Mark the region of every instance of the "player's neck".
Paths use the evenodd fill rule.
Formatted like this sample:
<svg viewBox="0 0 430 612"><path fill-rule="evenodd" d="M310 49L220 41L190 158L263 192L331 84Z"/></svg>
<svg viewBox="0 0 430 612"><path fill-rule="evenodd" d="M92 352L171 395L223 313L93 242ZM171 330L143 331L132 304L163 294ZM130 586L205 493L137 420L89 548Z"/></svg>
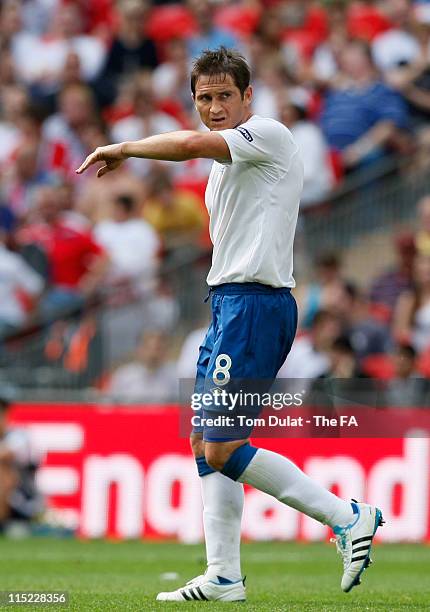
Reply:
<svg viewBox="0 0 430 612"><path fill-rule="evenodd" d="M236 128L249 120L253 115L253 113L252 112L248 112L248 113L244 115L244 116L239 123L235 125L234 128Z"/></svg>

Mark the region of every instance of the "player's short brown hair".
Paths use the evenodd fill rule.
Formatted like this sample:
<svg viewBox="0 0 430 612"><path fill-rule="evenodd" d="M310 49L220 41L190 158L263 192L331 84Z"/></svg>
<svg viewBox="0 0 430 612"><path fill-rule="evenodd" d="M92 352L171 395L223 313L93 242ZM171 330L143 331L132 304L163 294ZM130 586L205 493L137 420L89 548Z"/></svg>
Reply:
<svg viewBox="0 0 430 612"><path fill-rule="evenodd" d="M195 60L191 74L191 90L194 97L195 94L196 82L201 75L213 76L216 75L230 75L233 79L235 85L239 88L242 98L246 89L249 85L251 76L250 69L244 57L236 51L222 46L215 50L206 50Z"/></svg>

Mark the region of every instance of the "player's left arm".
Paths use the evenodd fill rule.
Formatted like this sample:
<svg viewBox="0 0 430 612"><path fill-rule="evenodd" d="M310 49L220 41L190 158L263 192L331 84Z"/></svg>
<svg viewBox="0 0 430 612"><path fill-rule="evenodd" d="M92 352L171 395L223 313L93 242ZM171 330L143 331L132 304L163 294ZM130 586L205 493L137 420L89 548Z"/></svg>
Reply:
<svg viewBox="0 0 430 612"><path fill-rule="evenodd" d="M94 152L90 154L76 172L80 174L93 164L99 162L104 162L103 166L97 171L98 178L117 168L127 159L131 157L168 161L184 161L197 158L206 158L231 161L229 148L225 140L215 132L201 133L197 131L184 130L156 135L137 141L126 142L99 147Z"/></svg>

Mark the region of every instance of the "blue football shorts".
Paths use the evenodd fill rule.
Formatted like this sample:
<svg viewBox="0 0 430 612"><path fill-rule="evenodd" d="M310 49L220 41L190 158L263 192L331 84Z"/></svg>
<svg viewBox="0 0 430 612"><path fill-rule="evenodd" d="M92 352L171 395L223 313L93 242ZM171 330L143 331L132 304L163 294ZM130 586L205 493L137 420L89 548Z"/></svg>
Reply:
<svg viewBox="0 0 430 612"><path fill-rule="evenodd" d="M221 391L229 394L259 393L258 397L269 391L292 346L297 327L297 306L289 288L275 288L258 283L228 283L210 288L212 313L212 321L199 351L194 393L199 395ZM229 400L225 399L203 404L193 411L193 433L203 433L203 440L211 442L247 439L252 431L252 426L241 424L236 417L233 425L215 417L232 417L239 414L256 419L262 408L259 403L238 402L233 409Z"/></svg>

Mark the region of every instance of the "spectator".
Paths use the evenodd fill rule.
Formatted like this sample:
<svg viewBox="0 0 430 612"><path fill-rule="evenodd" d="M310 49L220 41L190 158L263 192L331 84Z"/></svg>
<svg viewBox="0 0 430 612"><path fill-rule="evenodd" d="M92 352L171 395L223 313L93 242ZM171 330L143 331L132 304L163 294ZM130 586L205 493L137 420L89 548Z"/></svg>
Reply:
<svg viewBox="0 0 430 612"><path fill-rule="evenodd" d="M333 253L327 252L319 256L316 260L313 266L316 272L316 279L303 288L296 290L296 296L299 306L299 313L301 324L304 328L309 328L312 324L313 318L319 310L326 310L333 311L344 301L346 294L346 284L342 277L341 270L341 263L339 257Z"/></svg>
<svg viewBox="0 0 430 612"><path fill-rule="evenodd" d="M20 134L20 140L19 145L25 142L34 143L37 148L37 171L45 175L55 173L63 174L67 172L69 168L68 152L65 143L60 140L45 140L43 136L43 125L49 114L47 106L36 103L30 103L24 112L22 112L17 120L17 124ZM16 159L16 150L11 159L11 163Z"/></svg>
<svg viewBox="0 0 430 612"><path fill-rule="evenodd" d="M163 333L152 331L144 334L138 347L135 360L118 368L112 377L109 387L108 392L118 400L125 401L140 401L150 403L161 403L177 400L178 384L174 363L168 360L167 351L167 338Z"/></svg>
<svg viewBox="0 0 430 612"><path fill-rule="evenodd" d="M185 39L181 38L174 38L167 42L165 52L166 60L155 69L153 75L153 84L155 94L158 100L163 101L171 100L177 102L183 110L191 116L195 115L194 103L190 94L189 80L190 68L190 60Z"/></svg>
<svg viewBox="0 0 430 612"><path fill-rule="evenodd" d="M412 18L413 16L411 4L410 0L392 0L389 2L386 0L382 4L386 4L388 9L391 9L390 14L391 28L375 37L372 42L372 54L376 67L383 73L388 73L392 70L404 65L413 63L418 57L420 53L420 46L412 30L413 22Z"/></svg>
<svg viewBox="0 0 430 612"><path fill-rule="evenodd" d="M180 318L179 315L184 313L181 311L181 305L178 300L178 297L174 289L173 284L168 278L161 276L158 281L154 295L145 300L143 309L144 317L144 326L168 333L177 331Z"/></svg>
<svg viewBox="0 0 430 612"><path fill-rule="evenodd" d="M354 349L346 336L339 336L332 344L328 352L329 366L326 372L313 381L308 401L309 405L324 408L326 416L336 416L336 407L343 409L347 406L369 404L374 406L374 396L369 381L363 382L363 376L359 367Z"/></svg>
<svg viewBox="0 0 430 612"><path fill-rule="evenodd" d="M181 129L180 124L168 114L157 110L152 80L151 75L147 75L137 81L134 98L134 113L130 116L120 120L115 123L112 128L112 142L119 142L142 139L152 135ZM132 159L125 162L129 167L138 176L147 176L150 172L152 168L162 166L170 166L175 162L154 162L150 160L138 159Z"/></svg>
<svg viewBox="0 0 430 612"><path fill-rule="evenodd" d="M93 93L85 84L69 84L63 88L59 95L59 112L50 116L43 124L43 137L50 143L62 143L66 149L64 166L70 177L75 177L75 170L87 153L85 141L85 132L92 127L97 116Z"/></svg>
<svg viewBox="0 0 430 612"><path fill-rule="evenodd" d="M399 92L408 103L412 126L418 134L428 131L428 122L430 114L430 71L429 60L430 38L430 29L427 23L420 24L416 23L413 30L407 35L411 40L411 44L404 49L402 45L392 48L397 60L393 65L388 67L384 75L387 83Z"/></svg>
<svg viewBox="0 0 430 612"><path fill-rule="evenodd" d="M4 227L0 223L0 339L20 329L25 323L43 289L43 280L25 261L20 255L9 250L6 245L7 239L7 234Z"/></svg>
<svg viewBox="0 0 430 612"><path fill-rule="evenodd" d="M107 56L103 71L97 84L98 95L103 104L111 104L117 95L119 84L126 74L131 75L143 69L155 69L158 64L157 51L154 42L149 38L143 37L146 9L146 4L141 0L119 0L117 7L119 24L117 33L113 40Z"/></svg>
<svg viewBox="0 0 430 612"><path fill-rule="evenodd" d="M106 174L102 182L94 176L87 181L82 190L78 195L76 209L84 215L94 225L113 218L114 199L123 193L128 193L139 203L139 207L143 202L146 191L144 182L124 167L119 169L117 173L113 178Z"/></svg>
<svg viewBox="0 0 430 612"><path fill-rule="evenodd" d="M0 42L2 46L2 50L11 47L15 36L23 30L23 26L21 16L21 10L20 3L15 0L2 2L0 9Z"/></svg>
<svg viewBox="0 0 430 612"><path fill-rule="evenodd" d="M19 144L20 138L19 119L26 110L29 100L25 89L16 85L0 85L0 137L2 145L0 148L0 169L2 171L13 152Z"/></svg>
<svg viewBox="0 0 430 612"><path fill-rule="evenodd" d="M0 40L4 48L10 49L17 80L27 86L37 77L39 68L40 38L36 34L23 27L23 4L18 0L8 0L1 3L0 12Z"/></svg>
<svg viewBox="0 0 430 612"><path fill-rule="evenodd" d="M64 62L64 66L58 77L56 88L51 92L42 90L40 91L35 87L32 88L32 93L34 98L49 111L49 114L53 114L57 111L58 93L70 86L85 86L83 79L83 72L81 59L75 51L70 51L67 55Z"/></svg>
<svg viewBox="0 0 430 612"><path fill-rule="evenodd" d="M197 236L207 224L205 215L202 206L198 197L189 191L181 191L175 190L172 179L168 172L160 171L153 174L148 184L148 199L144 202L143 216L155 229L162 236L166 249L173 249L181 246L195 244Z"/></svg>
<svg viewBox="0 0 430 612"><path fill-rule="evenodd" d="M348 41L348 35L346 23L346 7L344 2L333 2L328 12L329 22L328 24L329 28L327 39L320 44L316 49L311 62L310 69L310 77L314 83L324 87L335 81L340 65L340 59Z"/></svg>
<svg viewBox="0 0 430 612"><path fill-rule="evenodd" d="M388 353L390 347L389 329L370 315L369 303L365 295L361 292L352 284L347 284L346 289L347 298L343 304L343 320L344 334L349 340L353 349L359 364L369 355Z"/></svg>
<svg viewBox="0 0 430 612"><path fill-rule="evenodd" d="M49 173L41 169L39 163L39 143L36 139L22 141L15 151L13 163L9 169L8 175L4 183L3 193L10 209L17 218L24 220L32 211L35 190L50 181L50 177Z"/></svg>
<svg viewBox="0 0 430 612"><path fill-rule="evenodd" d="M62 220L66 226L76 229L80 232L90 232L92 227L90 222L87 217L78 210L76 205L75 184L61 176L57 176L57 181L55 185L56 189L56 196L59 208L62 212L61 213Z"/></svg>
<svg viewBox="0 0 430 612"><path fill-rule="evenodd" d="M340 334L341 329L339 317L327 310L320 310L314 316L309 333L298 337L294 342L290 353L278 374L279 379L289 379L287 383L288 389L293 385L301 390L308 390L313 380L328 372L330 366L329 351L334 341Z"/></svg>
<svg viewBox="0 0 430 612"><path fill-rule="evenodd" d="M408 103L412 126L418 134L421 132L428 132L428 123L430 115L430 70L427 57L419 57L412 65L401 67L391 73L386 80L393 88L398 90L403 97Z"/></svg>
<svg viewBox="0 0 430 612"><path fill-rule="evenodd" d="M44 252L48 260L49 276L49 287L42 299L40 305L41 314L48 318L54 316L63 309L74 309L82 306L86 300L95 294L100 288L109 264L109 260L103 250L95 241L91 232L79 229L76 225L68 222L61 209L61 201L58 196L57 187L49 186L39 187L35 196L38 219L23 228L18 232L17 239L21 247L36 245Z"/></svg>
<svg viewBox="0 0 430 612"><path fill-rule="evenodd" d="M370 299L373 304L386 306L388 310L386 316L387 320L391 318L392 313L399 296L402 292L410 290L412 287L413 264L416 253L416 249L414 237L410 231L401 232L394 236L394 245L397 261L393 267L385 271L373 281L370 291Z"/></svg>
<svg viewBox="0 0 430 612"><path fill-rule="evenodd" d="M393 23L396 21L396 14L400 5L400 10L403 10L402 5L403 1L391 0L378 0L375 2L358 2L348 3L347 22L349 36L359 38L370 42L378 35L392 28Z"/></svg>
<svg viewBox="0 0 430 612"><path fill-rule="evenodd" d="M7 47L2 47L1 38L0 39L0 83L4 86L11 86L15 85L16 81L15 74L15 67L13 63L13 59L11 51Z"/></svg>
<svg viewBox="0 0 430 612"><path fill-rule="evenodd" d="M280 5L279 17L283 26L283 37L292 46L297 49L297 53L304 58L309 57L313 52L318 44L327 38L327 12L324 6L309 0L291 0L288 2Z"/></svg>
<svg viewBox="0 0 430 612"><path fill-rule="evenodd" d="M286 86L291 97L305 104L309 101L309 92L302 87L293 86L293 82L282 60L278 57L268 57L264 55L258 62L258 67L253 92L252 108L255 114L280 120L279 100L284 94Z"/></svg>
<svg viewBox="0 0 430 612"><path fill-rule="evenodd" d="M239 44L234 35L221 28L217 27L214 23L215 5L209 0L188 0L187 4L195 20L198 27L198 33L190 37L188 41L190 57L193 59L199 56L205 49L213 50L221 46L229 48L238 48Z"/></svg>
<svg viewBox="0 0 430 612"><path fill-rule="evenodd" d="M37 489L35 481L35 474L39 462L32 450L29 438L25 430L11 427L7 425L9 402L5 397L0 397L0 533L6 530L11 521L17 521L26 524L35 519L41 514L44 508L43 498Z"/></svg>
<svg viewBox="0 0 430 612"><path fill-rule="evenodd" d="M359 367L353 346L347 336L342 335L335 339L329 351L330 367L327 373L327 376L337 379L352 379L360 375Z"/></svg>
<svg viewBox="0 0 430 612"><path fill-rule="evenodd" d="M418 230L415 236L415 244L418 254L425 256L430 256L430 195L427 195L420 199L417 205L418 218L417 223Z"/></svg>
<svg viewBox="0 0 430 612"><path fill-rule="evenodd" d="M413 275L414 285L412 290L404 292L399 296L396 306L393 319L393 334L395 339L400 343L410 344L419 354L430 346L430 256L418 255L414 264L414 273Z"/></svg>
<svg viewBox="0 0 430 612"><path fill-rule="evenodd" d="M416 136L415 143L417 150L414 158L414 162L410 174L412 180L415 180L421 176L424 176L430 170L430 129L425 127L417 131Z"/></svg>
<svg viewBox="0 0 430 612"><path fill-rule="evenodd" d="M133 195L124 193L114 198L113 219L103 221L95 226L94 235L98 242L106 251L111 261L111 266L107 281L114 286L130 294L129 297L135 297L139 295L153 287L158 264L158 258L160 250L160 242L156 233L149 223L137 217L138 213L137 202Z"/></svg>
<svg viewBox="0 0 430 612"><path fill-rule="evenodd" d="M306 107L289 96L285 90L279 101L279 120L290 129L298 146L301 151L304 165L304 182L301 200L301 210L305 209L321 202L327 197L334 184L334 178L330 164L328 148L320 128L308 119Z"/></svg>
<svg viewBox="0 0 430 612"><path fill-rule="evenodd" d="M39 36L46 34L53 19L58 2L57 0L27 0L21 5L22 20L24 29Z"/></svg>
<svg viewBox="0 0 430 612"><path fill-rule="evenodd" d="M392 357L394 369L394 375L392 379L387 382L384 392L384 405L387 407L407 407L411 408L425 405L424 400L428 391L428 382L417 372L416 367L417 353L411 345L405 344L403 345L398 345Z"/></svg>
<svg viewBox="0 0 430 612"><path fill-rule="evenodd" d="M387 155L389 145L393 142L399 131L407 126L407 111L405 103L399 95L380 81L373 66L369 49L365 43L356 40L348 43L341 57L341 71L335 83L327 93L321 118L321 125L330 147L341 152L344 166L350 170L365 167Z"/></svg>
<svg viewBox="0 0 430 612"><path fill-rule="evenodd" d="M82 11L78 3L59 3L53 18L50 36L41 37L32 57L28 60L36 67L32 82L35 93L46 95L57 91L62 80L62 74L66 65L69 54L74 53L78 56L82 70L82 77L85 82L92 82L99 74L103 64L106 51L103 44L95 37L84 33Z"/></svg>
<svg viewBox="0 0 430 612"><path fill-rule="evenodd" d="M87 218L93 225L102 221L112 219L113 213L113 204L116 197L123 193L128 193L136 200L137 206L141 208L146 192L146 186L142 179L135 176L124 163L115 174L107 174L101 182L94 174L89 176L77 194L77 199L75 209ZM89 150L108 144L105 127L100 121L95 121L84 130L84 146Z"/></svg>
<svg viewBox="0 0 430 612"><path fill-rule="evenodd" d="M293 65L298 55L293 51L291 57L291 47L283 43L282 36L284 28L282 18L280 14L283 6L277 5L266 8L262 13L255 35L251 37L248 47L248 52L255 75L259 79L264 77L264 67L270 65L283 66L285 70Z"/></svg>
<svg viewBox="0 0 430 612"><path fill-rule="evenodd" d="M9 207L1 204L0 201L0 226L6 233L13 232L16 224L16 218L13 214ZM8 245L10 242L8 239L7 241Z"/></svg>

